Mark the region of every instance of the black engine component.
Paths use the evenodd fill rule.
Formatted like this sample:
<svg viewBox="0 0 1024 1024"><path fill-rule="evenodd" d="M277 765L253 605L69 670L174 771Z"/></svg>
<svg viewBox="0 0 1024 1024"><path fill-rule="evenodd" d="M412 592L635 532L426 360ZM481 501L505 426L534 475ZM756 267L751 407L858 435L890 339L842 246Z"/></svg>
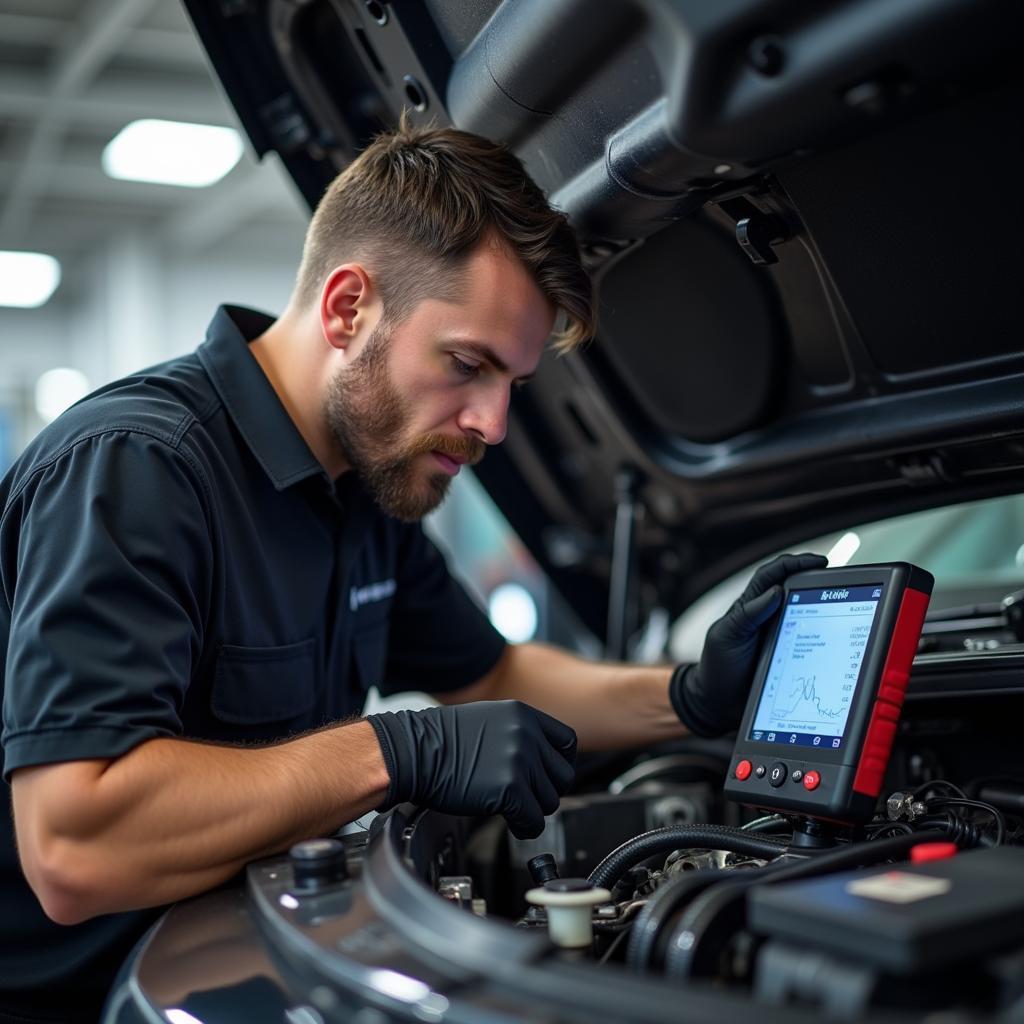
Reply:
<svg viewBox="0 0 1024 1024"><path fill-rule="evenodd" d="M940 1005L969 998L973 1004L996 1010L1015 994L1013 985L1008 992L1002 955L1016 955L1016 988L1020 987L1019 948L1024 938L1024 853L1018 846L968 852L927 864L835 874L816 880L752 889L748 898L748 927L769 942L759 951L755 986L759 997L770 1003L809 1002L849 1015L863 1013L874 999L884 998L888 1004Z"/></svg>
<svg viewBox="0 0 1024 1024"><path fill-rule="evenodd" d="M807 881L756 887L749 894L749 926L757 933L805 946L820 948L891 973L906 974L943 967L989 954L1024 941L1024 848L1002 847L993 849L970 851L931 863L834 874Z"/></svg>

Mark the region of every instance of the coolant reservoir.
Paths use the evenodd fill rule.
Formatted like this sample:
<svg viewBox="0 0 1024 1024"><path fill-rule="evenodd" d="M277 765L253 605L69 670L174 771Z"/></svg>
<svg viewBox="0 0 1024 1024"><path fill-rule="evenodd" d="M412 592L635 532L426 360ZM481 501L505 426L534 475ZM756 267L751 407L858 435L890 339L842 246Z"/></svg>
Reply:
<svg viewBox="0 0 1024 1024"><path fill-rule="evenodd" d="M549 933L552 942L562 948L577 949L590 946L593 939L592 915L594 906L608 902L612 896L607 889L596 887L584 878L552 878L539 887L526 891L527 902L546 908Z"/></svg>

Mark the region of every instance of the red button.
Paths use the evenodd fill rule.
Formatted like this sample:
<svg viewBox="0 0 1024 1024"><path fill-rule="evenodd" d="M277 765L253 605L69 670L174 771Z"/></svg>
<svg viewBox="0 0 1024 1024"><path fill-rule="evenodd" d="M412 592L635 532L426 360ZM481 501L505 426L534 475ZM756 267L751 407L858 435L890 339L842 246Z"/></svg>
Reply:
<svg viewBox="0 0 1024 1024"><path fill-rule="evenodd" d="M888 668L884 671L882 682L885 685L889 685L901 691L905 691L909 680L909 673L895 668Z"/></svg>
<svg viewBox="0 0 1024 1024"><path fill-rule="evenodd" d="M741 781L746 780L750 775L752 770L752 766L749 760L744 759L739 762L736 767L734 773L736 778Z"/></svg>
<svg viewBox="0 0 1024 1024"><path fill-rule="evenodd" d="M901 709L905 695L904 690L887 684L883 682L879 690L879 699L887 702Z"/></svg>
<svg viewBox="0 0 1024 1024"><path fill-rule="evenodd" d="M871 749L871 752L887 761L897 729L896 722L892 720L888 720L880 715L880 708L876 704L865 742L865 750Z"/></svg>
<svg viewBox="0 0 1024 1024"><path fill-rule="evenodd" d="M809 791L816 789L820 783L820 774L814 770L808 770L803 777L803 787Z"/></svg>
<svg viewBox="0 0 1024 1024"><path fill-rule="evenodd" d="M910 859L912 863L917 864L949 858L957 854L958 848L955 842L926 842L913 847L910 852Z"/></svg>
<svg viewBox="0 0 1024 1024"><path fill-rule="evenodd" d="M876 702L875 709L875 713L879 719L894 722L898 722L900 715L901 707L884 700L880 699Z"/></svg>

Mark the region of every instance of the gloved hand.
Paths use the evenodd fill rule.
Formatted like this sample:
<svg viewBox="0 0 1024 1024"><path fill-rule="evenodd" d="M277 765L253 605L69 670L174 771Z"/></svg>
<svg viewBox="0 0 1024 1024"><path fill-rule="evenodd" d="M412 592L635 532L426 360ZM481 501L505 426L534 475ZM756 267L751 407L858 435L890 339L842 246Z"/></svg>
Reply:
<svg viewBox="0 0 1024 1024"><path fill-rule="evenodd" d="M693 734L709 737L730 732L739 726L755 670L764 625L779 607L784 579L795 573L825 567L828 559L816 554L805 553L797 555L782 555L757 569L747 587L724 616L713 624L708 631L700 661L697 665L680 665L674 670L669 687L670 702L681 720Z"/></svg>
<svg viewBox="0 0 1024 1024"><path fill-rule="evenodd" d="M503 815L517 838L536 838L544 828L544 816L557 810L560 794L564 794L574 780L577 739L574 731L562 722L520 701L504 700L435 707L417 711L388 712L367 716L377 735L391 780L382 810L407 801L452 814Z"/></svg>

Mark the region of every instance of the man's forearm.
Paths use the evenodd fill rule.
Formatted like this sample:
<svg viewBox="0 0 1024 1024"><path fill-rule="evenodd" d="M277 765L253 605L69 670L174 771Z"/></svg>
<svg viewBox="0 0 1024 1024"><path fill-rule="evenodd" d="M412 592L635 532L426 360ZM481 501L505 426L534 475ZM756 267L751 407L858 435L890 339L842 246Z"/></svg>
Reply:
<svg viewBox="0 0 1024 1024"><path fill-rule="evenodd" d="M84 761L18 770L13 777L13 805L23 868L49 915L65 924L100 914L162 904L204 891L232 876L249 860L281 851L299 839L328 834L381 803L389 780L372 727L359 721L265 748L224 747L167 739L151 740L113 761Z"/></svg>
<svg viewBox="0 0 1024 1024"><path fill-rule="evenodd" d="M617 749L666 740L686 734L668 700L668 683L672 668L590 662L555 648L539 644L509 645L497 666L480 682L461 691L437 695L444 701L518 699L539 708L570 725L577 732L581 750Z"/></svg>

